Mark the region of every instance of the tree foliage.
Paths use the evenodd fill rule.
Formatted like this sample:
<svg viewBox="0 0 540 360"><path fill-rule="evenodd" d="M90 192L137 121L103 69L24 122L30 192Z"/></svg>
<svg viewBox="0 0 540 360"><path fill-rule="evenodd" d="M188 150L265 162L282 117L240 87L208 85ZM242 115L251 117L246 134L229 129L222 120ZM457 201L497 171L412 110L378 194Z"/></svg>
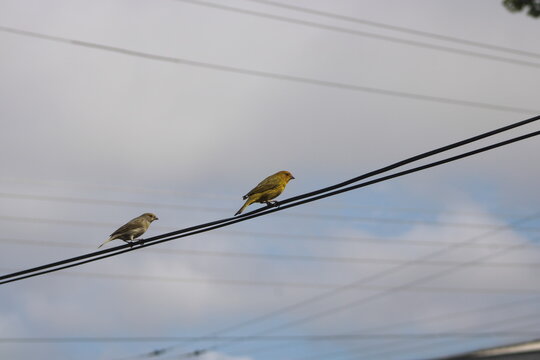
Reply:
<svg viewBox="0 0 540 360"><path fill-rule="evenodd" d="M531 16L536 18L540 17L540 0L503 0L503 4L509 11L514 12L518 12L528 7L529 8L528 13Z"/></svg>

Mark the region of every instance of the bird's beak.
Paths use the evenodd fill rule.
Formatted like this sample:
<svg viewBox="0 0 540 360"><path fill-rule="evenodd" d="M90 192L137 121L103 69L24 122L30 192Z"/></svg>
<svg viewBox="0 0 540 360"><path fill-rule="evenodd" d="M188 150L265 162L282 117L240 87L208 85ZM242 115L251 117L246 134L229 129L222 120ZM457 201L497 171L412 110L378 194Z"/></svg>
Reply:
<svg viewBox="0 0 540 360"><path fill-rule="evenodd" d="M158 220L160 219L156 217L154 220Z"/></svg>
<svg viewBox="0 0 540 360"><path fill-rule="evenodd" d="M295 179L295 177L293 176L291 176L291 179Z"/></svg>

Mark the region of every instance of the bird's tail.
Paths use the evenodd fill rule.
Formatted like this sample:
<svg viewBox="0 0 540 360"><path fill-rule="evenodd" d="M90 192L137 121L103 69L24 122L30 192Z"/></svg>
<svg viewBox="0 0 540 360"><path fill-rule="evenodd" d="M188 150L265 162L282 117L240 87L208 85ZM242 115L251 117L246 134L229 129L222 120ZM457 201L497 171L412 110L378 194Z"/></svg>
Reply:
<svg viewBox="0 0 540 360"><path fill-rule="evenodd" d="M112 235L110 238L105 241L100 245L99 246L98 248L100 248L107 243L115 239L114 238Z"/></svg>
<svg viewBox="0 0 540 360"><path fill-rule="evenodd" d="M250 205L250 204L254 202L252 200L248 198L248 199L244 204L235 214L235 216L240 214L244 211L246 207Z"/></svg>

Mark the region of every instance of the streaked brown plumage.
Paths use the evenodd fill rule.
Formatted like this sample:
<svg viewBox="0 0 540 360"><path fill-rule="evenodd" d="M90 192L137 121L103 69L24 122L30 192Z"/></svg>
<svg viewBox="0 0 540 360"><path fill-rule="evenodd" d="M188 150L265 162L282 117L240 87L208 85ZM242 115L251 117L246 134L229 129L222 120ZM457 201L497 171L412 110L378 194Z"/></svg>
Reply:
<svg viewBox="0 0 540 360"><path fill-rule="evenodd" d="M102 243L98 248L113 240L117 239L121 239L127 243L132 242L138 237L144 234L147 230L150 225L154 220L158 220L157 216L152 213L145 213L140 216L133 219L119 228L111 234L109 239Z"/></svg>
<svg viewBox="0 0 540 360"><path fill-rule="evenodd" d="M247 200L245 203L237 212L235 216L242 213L246 207L255 202L270 204L272 200L281 194L290 180L295 178L289 171L281 171L266 178L262 181L242 198Z"/></svg>

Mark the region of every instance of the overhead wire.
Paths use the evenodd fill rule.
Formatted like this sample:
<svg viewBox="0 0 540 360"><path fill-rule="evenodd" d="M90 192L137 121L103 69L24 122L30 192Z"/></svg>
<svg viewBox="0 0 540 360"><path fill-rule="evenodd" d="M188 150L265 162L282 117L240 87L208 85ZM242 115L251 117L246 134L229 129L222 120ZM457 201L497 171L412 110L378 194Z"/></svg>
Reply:
<svg viewBox="0 0 540 360"><path fill-rule="evenodd" d="M176 1L231 12L283 22L335 32L356 36L359 36L383 41L411 46L461 55L474 57L523 66L536 68L540 68L540 63L520 60L468 50L461 49L414 40L399 38L393 36L380 34L332 25L278 15L221 4L200 0L173 0ZM536 54L525 52L529 56L535 57ZM275 2L273 3L267 2L266 4L277 6ZM489 47L484 44L484 48ZM303 11L307 12L305 7ZM508 49L502 51L508 52ZM329 17L327 13L325 17ZM502 49L498 48L499 52Z"/></svg>
<svg viewBox="0 0 540 360"><path fill-rule="evenodd" d="M183 341L187 342L200 341L230 340L239 341L282 341L286 340L303 341L355 341L359 339L374 339L397 338L417 339L418 338L451 338L456 337L461 338L506 337L510 337L526 335L537 335L537 333L531 332L490 332L478 333L456 332L442 332L438 333L395 333L373 334L342 334L320 335L286 335L264 336L205 336L201 337L193 336L169 336L151 337L147 336L133 337L33 337L4 337L0 338L0 343L23 343L27 344L36 343L76 343L99 342L174 342Z"/></svg>
<svg viewBox="0 0 540 360"><path fill-rule="evenodd" d="M498 256L509 250L520 248L521 244L517 244L504 249L499 250L466 262L466 264L454 265L439 271L431 271L428 275L404 284L396 286L384 291L358 299L348 303L323 310L318 312L271 328L264 331L265 334L285 329L302 324L308 323L314 320L319 319L336 314L381 298L397 291L421 284L428 281L437 279L444 275L450 274L467 266L472 266L481 261ZM392 274L409 266L416 265L415 260L409 262L380 272L356 282L356 285L377 279L387 275ZM454 248L459 248L459 245L456 246L419 257L421 261L436 256L438 256ZM540 212L530 217L524 219L521 221L528 221L540 217ZM467 241L476 241L482 237L492 235L487 233L480 236L476 236ZM506 228L500 230L507 230Z"/></svg>
<svg viewBox="0 0 540 360"><path fill-rule="evenodd" d="M151 208L166 208L180 210L188 210L221 213L227 212L230 213L230 209L217 207L207 206L184 205L172 204L104 199L82 198L78 197L60 196L42 195L0 192L0 198L11 199L29 200L92 204ZM315 213L305 213L291 212L286 215L287 217L310 218L333 221L349 221L380 223L387 223L405 225L422 225L452 227L475 228L494 228L498 225L482 223L446 221L419 219L410 219L368 216L346 215L340 215L325 213L321 214ZM34 218L15 216L0 215L0 220L16 221L20 222L53 223L63 223L67 225L80 226L104 226L111 227L115 225L111 223L86 222L88 221L58 219ZM540 231L540 227L527 227L519 229L523 231Z"/></svg>
<svg viewBox="0 0 540 360"><path fill-rule="evenodd" d="M494 317L498 314L502 313L500 310L539 303L540 297L536 296L522 298L515 300L507 301L499 303L484 305L470 309L457 311L436 315L432 315L415 318L414 320L408 320L386 324L378 326L372 326L361 331L378 332L388 329L394 330L400 327L411 326L415 323L421 323L426 325L434 323L439 326L446 321L451 320L453 321L461 317L465 317L478 316L485 312L491 312L498 311L490 317ZM381 344L374 346L376 350L380 350L381 346L386 347L397 343L395 340L394 341ZM314 360L319 359L319 356L311 356L296 360ZM338 355L338 352L333 352L330 354L321 354L321 358L327 358L322 355L334 356ZM369 347L363 346L355 348L356 350L367 351ZM342 351L341 354L345 355L349 355L348 352ZM485 325L481 323L481 330L485 329Z"/></svg>
<svg viewBox="0 0 540 360"><path fill-rule="evenodd" d="M170 255L214 257L250 260L262 260L291 262L326 263L360 264L365 265L398 265L411 260L408 259L389 258L373 257L360 257L328 256L295 254L261 253L230 251L205 250L189 249L148 249L147 252ZM48 247L82 248L86 249L94 247L72 242L48 241L15 239L6 239L0 238L0 242L21 245ZM507 261L505 262L487 262L475 265L477 267L500 268L520 268L535 269L540 268L540 263L536 262L515 262ZM465 264L465 262L445 260L433 260L431 261L420 261L416 264L423 266L443 267L453 265ZM532 243L528 244L522 244L529 248L533 247L540 249L539 245Z"/></svg>
<svg viewBox="0 0 540 360"><path fill-rule="evenodd" d="M257 3L266 5L295 11L342 21L365 25L369 26L423 37L450 42L462 45L472 46L490 50L505 52L515 55L526 56L540 59L540 54L528 51L475 41L468 39L454 37L421 30L414 29L406 27L393 25L341 14L304 7L291 4L268 0L243 0L247 2Z"/></svg>
<svg viewBox="0 0 540 360"><path fill-rule="evenodd" d="M391 245L436 247L444 246L453 244L455 241L445 239L439 240L383 237L320 235L302 234L292 234L268 232L233 230L225 230L218 233L221 235L240 237L257 240L261 238L277 240L293 240L315 242L329 242L333 243L338 242L358 244L363 243L371 243L379 245ZM90 246L72 242L44 240L40 240L5 238L0 238L0 242L4 242L21 245L42 246L92 248ZM471 248L498 248L508 246L508 241L502 240L500 241L492 241L475 244L468 244L463 247ZM539 244L531 243L525 246L533 249L538 248ZM153 249L149 251L161 252L162 251ZM110 228L112 225L105 225ZM30 220L35 218L27 218Z"/></svg>
<svg viewBox="0 0 540 360"><path fill-rule="evenodd" d="M366 86L316 79L273 72L256 70L198 61L184 58L160 55L114 46L56 36L48 35L36 32L28 31L5 26L0 26L0 31L13 34L81 47L88 48L135 57L151 60L214 70L224 72L253 76L264 78L319 86L337 89L365 92L374 94L440 103L450 105L455 105L526 114L536 114L540 113L540 109L532 109L473 101L435 96Z"/></svg>
<svg viewBox="0 0 540 360"><path fill-rule="evenodd" d="M52 275L79 278L91 278L105 280L112 280L141 281L194 284L226 286L257 287L261 288L300 289L336 289L344 286L344 284L330 283L320 283L293 281L236 279L224 278L196 278L141 274L129 274L89 272L57 272ZM438 286L420 286L400 290L400 292L409 293L451 293L474 294L503 294L526 295L536 294L540 295L540 289L530 288L479 287L470 288L466 287ZM379 291L392 289L392 286L370 285L360 285L350 290L364 291ZM5 271L8 268L1 268Z"/></svg>
<svg viewBox="0 0 540 360"><path fill-rule="evenodd" d="M0 276L0 284L16 281L83 264L117 255L122 253L136 250L160 243L217 229L254 218L308 203L377 183L423 170L458 160L535 136L540 135L540 130L519 136L457 155L420 166L347 187L345 186L368 177L374 176L411 162L411 159L420 159L432 154L437 153L449 148L449 146L444 147L407 159L361 176L335 185L283 200L279 203L279 207L260 208L236 217L232 217L190 227L147 239L134 248L128 244L83 255L6 275ZM501 132L501 128L451 145L450 149L458 146L454 144L470 143L473 139L483 138L490 134ZM519 122L523 124L538 120L539 116ZM517 123L503 128L515 128Z"/></svg>
<svg viewBox="0 0 540 360"><path fill-rule="evenodd" d="M524 326L526 328L538 324L540 319L540 314L537 312L516 316L512 316L501 319L455 328L449 331L466 332L470 332L483 331L488 328L492 331L512 332L513 331L522 331ZM409 352L415 350L423 349L427 347L433 349L447 344L451 341L438 339L436 343L409 343L404 344L401 342L397 342L397 348L389 347L388 343L384 345L384 349L380 348L369 354L371 356L375 358L384 358L393 354L401 352ZM499 330L494 330L495 327L498 327L503 324L503 329ZM510 324L510 329L505 328ZM363 350L361 354L365 355L366 354ZM460 339L460 341L466 341L466 339ZM533 336L536 338L538 334ZM402 344L404 346L398 346Z"/></svg>
<svg viewBox="0 0 540 360"><path fill-rule="evenodd" d="M267 335L277 331L287 329L299 325L304 324L339 313L384 297L394 293L452 273L466 265L452 266L439 271L432 271L428 275L412 281L361 298L341 305L336 306L293 320L280 324L254 334L256 335ZM345 291L349 290L354 286L359 286L395 273L415 265L415 261L420 260L424 260L436 257L458 248L460 243L458 243L452 246L430 253L412 261L377 272L359 280L342 287L326 292L288 306L283 307L255 318L239 323L224 330L221 332L227 332L248 326L291 311L334 296ZM484 255L468 262L469 265L497 256L507 250L519 248L522 244L515 244L505 249ZM492 235L498 231L504 231L509 229L505 227L501 227L500 229L487 232L470 238L462 242L463 243L479 240ZM229 346L238 344L238 342L229 342L224 344L220 344L205 348L205 350L211 350L222 349ZM514 223L526 222L540 217L540 213L519 220Z"/></svg>
<svg viewBox="0 0 540 360"><path fill-rule="evenodd" d="M79 194L81 189L91 189L110 192L123 193L162 195L168 195L183 198L211 200L238 200L239 197L228 194L204 192L190 193L180 191L173 189L168 189L138 186L118 186L95 183L76 182L70 181L47 179L12 177L0 176L0 182L19 185L31 185L53 187L61 187L63 191L67 188L75 188ZM372 205L365 205L340 201L325 203L325 208L350 209L360 209L378 213L382 211L388 212L428 214L432 214L436 211L439 213L460 215L471 217L483 216L484 212L472 210L462 210L440 209L404 206ZM133 206L137 205L151 207L155 206L172 207L179 210L184 209L186 205L181 205L177 204L137 201L112 200L108 205L127 206ZM514 213L502 209L496 212L490 211L491 214L506 218L515 218L524 214ZM89 200L89 204L93 201L107 201L109 200L90 198L74 198L66 197L66 202L76 202L75 199ZM229 209L214 207L198 206L194 206L193 209L214 211L214 209L218 209L229 212ZM26 196L33 196L29 194L21 194L5 193L7 198L12 194L13 198L20 194L21 201ZM59 196L58 201L66 196Z"/></svg>
<svg viewBox="0 0 540 360"><path fill-rule="evenodd" d="M415 354L411 359L419 359L420 356L417 351L441 349L443 346L451 344L459 341L459 346L463 346L472 339L462 338L444 339L440 338L436 339L427 339L398 339L382 340L386 342L369 346L351 348L349 353L341 352L341 356L337 351L331 355L333 360L350 360L367 357L375 359L381 358L385 359L390 358L394 355L409 354ZM489 327L490 331L513 332L524 334L529 327L539 324L537 312L536 314L529 314L502 320L493 321L466 327L458 332L463 331L468 332L483 331ZM493 330L492 327L496 327L501 324L506 325L510 324L514 326L504 330ZM523 335L517 335L513 341L523 341ZM315 360L320 357L317 356L307 358L304 360ZM530 340L536 339L538 335L531 336ZM492 338L495 340L500 341L498 338ZM393 347L392 344L398 345ZM484 340L491 340L487 338Z"/></svg>

